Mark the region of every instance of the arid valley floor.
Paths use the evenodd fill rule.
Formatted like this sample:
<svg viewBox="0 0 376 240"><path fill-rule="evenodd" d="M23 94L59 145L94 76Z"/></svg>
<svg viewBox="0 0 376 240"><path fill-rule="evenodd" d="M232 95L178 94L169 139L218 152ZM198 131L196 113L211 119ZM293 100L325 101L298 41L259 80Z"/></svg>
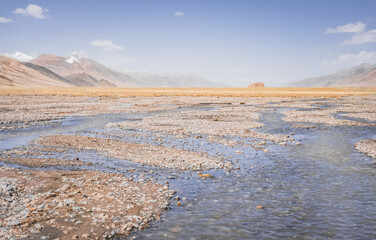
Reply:
<svg viewBox="0 0 376 240"><path fill-rule="evenodd" d="M0 239L109 239L113 238L158 239L376 239L376 88L266 89L260 90L238 89L140 89L92 88L37 89L5 88L0 90Z"/></svg>

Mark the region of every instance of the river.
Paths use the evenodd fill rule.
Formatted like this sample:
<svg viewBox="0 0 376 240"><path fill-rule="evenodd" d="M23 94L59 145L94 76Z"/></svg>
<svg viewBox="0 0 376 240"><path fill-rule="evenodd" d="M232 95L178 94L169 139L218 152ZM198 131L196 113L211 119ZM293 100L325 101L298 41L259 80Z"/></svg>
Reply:
<svg viewBox="0 0 376 240"><path fill-rule="evenodd" d="M150 228L132 233L130 239L376 239L376 161L354 150L354 144L361 139L374 138L376 126L349 126L331 127L319 125L314 128L293 128L287 123L281 120L283 108L276 111L261 112L261 120L264 124L262 132L276 134L291 134L302 145L288 144L284 146L269 144L267 153L248 147L231 148L192 137L190 146L183 146L179 139L169 140L166 146L174 145L186 149L199 149L212 155L222 154L226 157L232 157L235 169L230 172L223 170L206 171L215 177L203 180L194 172L181 172L153 167L144 166L126 161L109 158L95 154L95 151L69 152L73 156L79 156L80 160L93 161L96 165L82 168L93 170L124 173L124 169L137 168L139 172L125 173L136 179L150 177L161 183L168 181L170 189L177 190L177 195L182 205L177 207L177 200L171 200L171 209L163 214L160 220L152 223ZM59 127L6 132L0 135L1 151L24 145L41 135L80 132L84 135L101 135L101 128L105 123L140 117L124 115L104 115L100 117L81 117L65 119ZM127 139L127 141L153 143L153 137L140 139ZM248 139L237 139L242 142ZM62 169L78 169L66 167ZM237 150L243 152L238 155Z"/></svg>

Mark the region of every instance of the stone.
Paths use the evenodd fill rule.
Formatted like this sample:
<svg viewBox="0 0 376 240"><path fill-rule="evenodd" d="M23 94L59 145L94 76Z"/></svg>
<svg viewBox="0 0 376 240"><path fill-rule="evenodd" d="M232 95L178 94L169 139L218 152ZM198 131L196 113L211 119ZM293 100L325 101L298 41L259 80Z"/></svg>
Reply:
<svg viewBox="0 0 376 240"><path fill-rule="evenodd" d="M202 178L214 178L214 176L209 174L204 174L200 172L197 174Z"/></svg>
<svg viewBox="0 0 376 240"><path fill-rule="evenodd" d="M265 87L264 83L259 82L255 82L255 83L249 85L248 87L251 88L265 88Z"/></svg>
<svg viewBox="0 0 376 240"><path fill-rule="evenodd" d="M37 222L34 226L35 229L40 230L44 228L44 226L42 224L38 223Z"/></svg>

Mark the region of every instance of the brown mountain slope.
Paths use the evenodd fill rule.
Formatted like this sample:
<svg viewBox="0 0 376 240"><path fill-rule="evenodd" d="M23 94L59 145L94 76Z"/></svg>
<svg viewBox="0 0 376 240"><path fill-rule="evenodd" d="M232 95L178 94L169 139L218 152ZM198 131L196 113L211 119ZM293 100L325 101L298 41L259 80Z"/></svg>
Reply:
<svg viewBox="0 0 376 240"><path fill-rule="evenodd" d="M107 86L115 85L119 87L226 87L226 85L216 83L209 81L202 77L194 74L182 75L177 75L159 74L134 71L126 71L122 72L111 69L93 60L77 55L71 55L67 57L62 57L46 54L44 54L30 61L30 62L44 67L66 78L66 77L81 73L85 73L98 80Z"/></svg>
<svg viewBox="0 0 376 240"><path fill-rule="evenodd" d="M347 86L366 87L376 87L376 70L374 70L364 75L360 75L346 80L341 82L340 85Z"/></svg>
<svg viewBox="0 0 376 240"><path fill-rule="evenodd" d="M89 59L77 55L73 55L68 57L61 57L48 54L44 54L30 61L30 62L44 67L64 77L71 76L77 74L85 73L89 75L95 79L105 79L111 84L121 87L129 87L140 86L135 79L133 79L130 75L123 73L110 69L99 63Z"/></svg>
<svg viewBox="0 0 376 240"><path fill-rule="evenodd" d="M104 79L102 79L98 81L99 86L102 87L117 87L116 85Z"/></svg>
<svg viewBox="0 0 376 240"><path fill-rule="evenodd" d="M15 86L38 87L61 86L69 87L67 86L73 86L67 82L64 82L62 77L50 72L46 69L46 71L41 71L31 67L29 67L23 63L17 61L6 57L0 57L0 86Z"/></svg>
<svg viewBox="0 0 376 240"><path fill-rule="evenodd" d="M363 63L363 64L346 69L340 71L329 75L318 77L309 78L291 83L290 86L295 87L376 87L376 64Z"/></svg>
<svg viewBox="0 0 376 240"><path fill-rule="evenodd" d="M88 87L115 87L117 86L105 80L98 80L96 79L92 76L86 73L82 72L64 77L72 82L74 82L75 86Z"/></svg>
<svg viewBox="0 0 376 240"><path fill-rule="evenodd" d="M0 76L0 86L13 86L13 81L6 77L7 76L1 75Z"/></svg>

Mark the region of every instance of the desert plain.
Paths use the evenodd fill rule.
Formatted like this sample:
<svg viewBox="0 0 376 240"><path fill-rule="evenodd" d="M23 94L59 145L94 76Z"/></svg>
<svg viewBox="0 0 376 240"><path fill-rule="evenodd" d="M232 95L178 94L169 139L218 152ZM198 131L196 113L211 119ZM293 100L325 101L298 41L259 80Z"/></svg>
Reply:
<svg viewBox="0 0 376 240"><path fill-rule="evenodd" d="M344 202L328 219L338 214L350 215L356 224L362 225L355 238L376 236L372 223L375 223L376 188L366 189L376 181L376 88L266 88L260 89L236 88L0 88L0 239L59 239L186 238L192 223L186 222L172 226L168 219L188 218L195 207L206 201L201 190L194 193L189 189L208 188L206 194L218 198L213 188L221 189L221 183L234 181L234 185L225 187L236 190L241 179L249 178L255 185L258 180L272 179L268 187L251 185L256 195L232 193L234 202L246 196L250 215L267 218L275 215L279 222L290 221L287 217L296 217L293 230L276 232L274 237L278 238L302 236L302 219L311 214L318 223L308 235L323 238L347 235L346 224L334 222L332 229L327 229L320 215L330 203L320 210L308 209L324 193L316 192L313 187L332 183L320 183L320 173L333 174L341 169L345 184L354 174L362 180L358 189L340 191L339 196L354 196L349 201L359 202L352 208L362 208L367 216L354 214ZM298 198L295 203L281 210L284 200L272 186L291 177L297 177L289 182L293 186L310 179L304 189L310 188L313 193L302 195L292 193L288 198ZM242 238L269 228L268 224L252 225L250 219L245 232L233 220L228 231L219 236ZM208 205L208 212L203 225L216 222L216 207ZM331 165L311 179L308 175L331 161ZM269 171L279 178L268 177L268 168L279 164L283 164ZM201 237L216 237L216 230L212 229L210 234ZM271 199L276 198L276 202L268 202L269 190ZM303 161L300 157L309 163L300 167ZM304 175L297 173L306 167ZM153 227L163 225L162 217L167 227ZM162 235L156 234L159 228Z"/></svg>

